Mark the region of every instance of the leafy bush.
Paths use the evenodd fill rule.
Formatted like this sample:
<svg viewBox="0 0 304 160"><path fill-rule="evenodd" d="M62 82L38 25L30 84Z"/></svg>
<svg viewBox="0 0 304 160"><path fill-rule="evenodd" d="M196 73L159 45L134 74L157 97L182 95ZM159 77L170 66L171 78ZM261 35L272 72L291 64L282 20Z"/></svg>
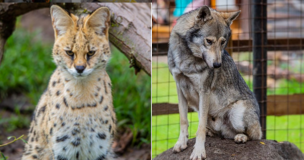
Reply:
<svg viewBox="0 0 304 160"><path fill-rule="evenodd" d="M151 123L151 80L149 76L142 70L139 75L135 75L134 70L129 68L129 64L128 59L119 52L116 48L112 48L112 58L108 66L107 71L111 78L113 86L112 87L114 105L117 117L120 122L118 122L118 126L126 126L132 130L135 138L138 134L141 138L140 142L146 143L150 143Z"/></svg>

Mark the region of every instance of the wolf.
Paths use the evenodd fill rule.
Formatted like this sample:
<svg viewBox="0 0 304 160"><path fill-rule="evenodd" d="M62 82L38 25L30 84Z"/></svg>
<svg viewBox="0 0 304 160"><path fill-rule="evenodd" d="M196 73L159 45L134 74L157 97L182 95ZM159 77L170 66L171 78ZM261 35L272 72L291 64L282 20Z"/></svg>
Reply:
<svg viewBox="0 0 304 160"><path fill-rule="evenodd" d="M230 26L240 13L240 11L227 13L219 12L206 6L204 6L185 14L179 18L170 35L168 57L168 63L169 69L176 82L179 103L178 104L180 116L180 133L178 141L173 148L173 152L180 152L187 148L188 134L188 123L187 116L188 106L198 112L199 119L199 123L196 135L196 141L193 152L190 157L191 160L198 160L206 158L205 144L206 134L210 136L218 135L228 139L233 139L237 143L244 143L248 140L257 140L261 139L262 135L259 119L259 107L255 97L239 73L233 60L228 53L224 50L231 35L231 31Z"/></svg>

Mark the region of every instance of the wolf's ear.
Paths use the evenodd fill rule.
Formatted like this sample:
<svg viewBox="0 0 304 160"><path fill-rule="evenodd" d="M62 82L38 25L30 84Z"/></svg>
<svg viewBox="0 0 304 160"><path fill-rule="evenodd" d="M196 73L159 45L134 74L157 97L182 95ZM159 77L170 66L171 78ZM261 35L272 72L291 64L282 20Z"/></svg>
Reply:
<svg viewBox="0 0 304 160"><path fill-rule="evenodd" d="M199 21L203 20L205 22L212 19L211 13L209 7L205 6L202 6L204 7L200 7L202 8L200 9L198 14L196 18L198 22Z"/></svg>
<svg viewBox="0 0 304 160"><path fill-rule="evenodd" d="M55 35L55 39L59 36L65 33L67 33L66 32L71 25L72 27L74 23L72 19L67 12L60 7L56 5L53 5L51 8L50 12L51 12L52 23Z"/></svg>
<svg viewBox="0 0 304 160"><path fill-rule="evenodd" d="M96 11L92 13L85 23L85 28L92 28L95 32L96 34L101 35L106 35L104 36L108 37L108 33L110 20L110 12L108 8L106 7L102 7L96 10Z"/></svg>
<svg viewBox="0 0 304 160"><path fill-rule="evenodd" d="M230 26L234 20L238 17L241 11L236 11L238 12L223 13L221 13L222 17L225 19L226 23Z"/></svg>

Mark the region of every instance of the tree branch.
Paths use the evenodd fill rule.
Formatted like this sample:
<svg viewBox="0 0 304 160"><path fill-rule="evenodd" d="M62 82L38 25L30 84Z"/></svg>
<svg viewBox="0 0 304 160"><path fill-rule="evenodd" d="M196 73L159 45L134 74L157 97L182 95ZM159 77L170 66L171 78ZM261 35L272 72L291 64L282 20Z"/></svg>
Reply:
<svg viewBox="0 0 304 160"><path fill-rule="evenodd" d="M130 61L130 67L135 67L135 73L139 72L140 69L143 69L147 74L151 76L151 8L150 3L84 3L76 4L78 3L71 4L67 3L62 6L72 13L91 12L102 6L108 7L112 13L111 18L110 38L110 42L116 46L121 52L125 54ZM7 39L12 33L14 29L16 18L18 16L26 13L33 10L51 6L47 3L1 3L0 6L0 63L3 56L4 50L4 46Z"/></svg>
<svg viewBox="0 0 304 160"><path fill-rule="evenodd" d="M32 3L1 3L0 6L0 65L1 63L4 52L4 46L8 37L12 34L15 28L16 17L18 16L26 13L33 10L38 9L45 7L49 7L49 4L43 3L36 3L38 4Z"/></svg>
<svg viewBox="0 0 304 160"><path fill-rule="evenodd" d="M82 3L81 6L82 9L87 9L88 11L92 11L102 6L105 6L109 8L112 14L111 19L110 38L110 42L114 45L127 56L130 61L130 65L135 68L136 74L142 68L147 74L151 76L151 13L151 7L149 3L97 3L99 4L91 3Z"/></svg>

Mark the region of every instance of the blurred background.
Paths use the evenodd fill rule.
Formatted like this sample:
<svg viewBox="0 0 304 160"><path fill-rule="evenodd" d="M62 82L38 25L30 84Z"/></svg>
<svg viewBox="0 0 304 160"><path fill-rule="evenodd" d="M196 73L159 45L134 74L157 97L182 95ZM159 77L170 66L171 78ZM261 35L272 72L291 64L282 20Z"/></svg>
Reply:
<svg viewBox="0 0 304 160"><path fill-rule="evenodd" d="M24 135L26 140L31 117L37 103L41 95L46 88L50 77L56 66L51 56L54 37L49 8L32 11L17 18L16 29L13 34L8 40L6 44L3 60L0 66L0 144L4 144L12 140L8 140L7 137L12 136L18 137ZM150 159L151 129L151 77L142 71L135 75L134 69L129 67L129 60L117 49L112 44L111 48L112 52L112 58L107 67L107 71L112 81L112 91L115 111L117 118L118 131L113 145L116 152L121 160L133 158L140 159ZM23 152L24 142L18 141L14 143L0 148L0 151L10 160L19 160ZM0 160L2 159L0 154Z"/></svg>
<svg viewBox="0 0 304 160"><path fill-rule="evenodd" d="M231 27L232 31L232 35L230 40L226 49L235 61L239 71L252 91L257 88L253 86L253 65L254 61L264 61L267 72L261 74L265 81L265 86L260 87L265 90L265 97L258 103L263 104L264 110L262 110L261 117L263 130L266 139L281 141L288 141L293 143L299 148L304 151L304 89L304 50L304 0L269 0L261 3L267 10L266 17L258 17L261 21L265 20L267 32L267 45L258 46L263 49L267 49L267 59L255 59L252 52L253 48L252 35L255 31L252 23L254 15L252 9L253 1L247 0L153 0L152 13L154 22L152 30L153 49L152 58L152 158L175 145L179 135L179 127L178 100L175 81L169 71L167 63L167 59L168 43L170 32L175 24L178 17L185 13L205 5L209 6L218 11L229 12L241 10L241 14L233 23ZM189 138L194 138L197 130L198 122L198 115L190 109L188 114L189 124Z"/></svg>

